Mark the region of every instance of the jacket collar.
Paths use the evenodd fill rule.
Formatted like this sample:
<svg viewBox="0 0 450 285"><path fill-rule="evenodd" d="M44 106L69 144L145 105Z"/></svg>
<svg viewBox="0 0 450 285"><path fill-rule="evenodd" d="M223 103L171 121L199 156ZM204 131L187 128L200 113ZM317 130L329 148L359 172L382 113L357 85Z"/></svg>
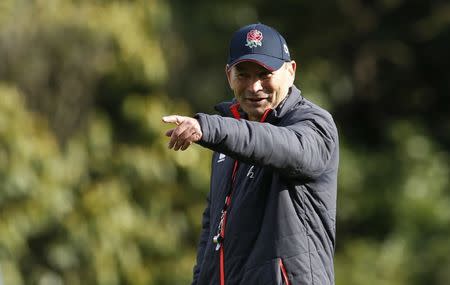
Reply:
<svg viewBox="0 0 450 285"><path fill-rule="evenodd" d="M289 89L289 92L285 99L274 109L269 113L267 113L267 116L264 121L271 123L277 121L282 117L290 110L295 106L300 103L304 100L300 90L294 85ZM223 116L238 118L247 118L247 114L240 108L238 103L235 97L232 101L224 102L218 104L213 108Z"/></svg>

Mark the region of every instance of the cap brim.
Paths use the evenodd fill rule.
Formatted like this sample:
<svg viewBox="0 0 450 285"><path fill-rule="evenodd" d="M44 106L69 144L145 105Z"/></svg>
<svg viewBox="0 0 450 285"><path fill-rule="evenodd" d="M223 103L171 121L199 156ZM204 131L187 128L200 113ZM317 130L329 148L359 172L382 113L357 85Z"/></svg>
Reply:
<svg viewBox="0 0 450 285"><path fill-rule="evenodd" d="M242 62L254 62L258 64L271 71L279 70L285 61L281 59L265 55L259 54L247 54L236 59L229 64L228 68L230 68L235 65Z"/></svg>

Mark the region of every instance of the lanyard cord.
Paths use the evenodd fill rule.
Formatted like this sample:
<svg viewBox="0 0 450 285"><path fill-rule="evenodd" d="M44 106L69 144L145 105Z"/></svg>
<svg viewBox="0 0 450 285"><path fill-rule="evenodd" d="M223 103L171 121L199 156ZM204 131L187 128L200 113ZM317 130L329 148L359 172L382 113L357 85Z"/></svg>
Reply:
<svg viewBox="0 0 450 285"><path fill-rule="evenodd" d="M213 242L216 246L215 250L219 251L220 271L220 285L225 285L225 271L224 248L223 244L225 236L225 230L227 218L227 212L231 202L232 195L236 186L235 184L236 182L237 171L239 163L236 159L233 166L232 177L231 176L232 181L231 186L225 200L224 206L221 212L220 222L218 226L217 233L213 238ZM240 120L240 115L238 111L239 103L238 103L231 106L230 109L236 119ZM267 109L261 118L260 122L264 122L268 115L271 111L271 109Z"/></svg>

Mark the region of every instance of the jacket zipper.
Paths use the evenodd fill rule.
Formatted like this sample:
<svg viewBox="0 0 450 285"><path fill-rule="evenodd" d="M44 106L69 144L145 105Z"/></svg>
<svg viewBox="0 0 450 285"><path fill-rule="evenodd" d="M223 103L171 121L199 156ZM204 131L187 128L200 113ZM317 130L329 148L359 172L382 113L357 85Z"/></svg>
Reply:
<svg viewBox="0 0 450 285"><path fill-rule="evenodd" d="M283 282L283 284L287 285L291 285L290 284L287 273L286 269L283 262L281 258L279 258L279 264L282 276Z"/></svg>
<svg viewBox="0 0 450 285"><path fill-rule="evenodd" d="M227 218L227 212L231 202L232 195L234 191L235 187L235 183L237 171L239 164L238 160L235 160L232 173L232 180L231 189L230 193L226 196L225 200L225 204L221 214L221 218L219 223L217 235L213 237L213 241L216 245L215 251L219 250L220 275L220 285L225 285L225 269L224 246L225 230ZM231 112L236 119L240 120L240 115L238 111L239 103L230 106ZM260 122L264 122L271 110L272 109L267 109L264 113L260 121Z"/></svg>

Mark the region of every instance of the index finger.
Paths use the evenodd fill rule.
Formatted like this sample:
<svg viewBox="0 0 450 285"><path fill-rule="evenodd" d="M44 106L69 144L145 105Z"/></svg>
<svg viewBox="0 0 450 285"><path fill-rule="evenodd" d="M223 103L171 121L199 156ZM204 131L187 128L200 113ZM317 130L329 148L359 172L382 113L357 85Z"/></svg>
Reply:
<svg viewBox="0 0 450 285"><path fill-rule="evenodd" d="M168 116L164 116L162 117L162 121L166 123L174 123L178 125L183 121L181 120L180 116L176 115L170 115Z"/></svg>

